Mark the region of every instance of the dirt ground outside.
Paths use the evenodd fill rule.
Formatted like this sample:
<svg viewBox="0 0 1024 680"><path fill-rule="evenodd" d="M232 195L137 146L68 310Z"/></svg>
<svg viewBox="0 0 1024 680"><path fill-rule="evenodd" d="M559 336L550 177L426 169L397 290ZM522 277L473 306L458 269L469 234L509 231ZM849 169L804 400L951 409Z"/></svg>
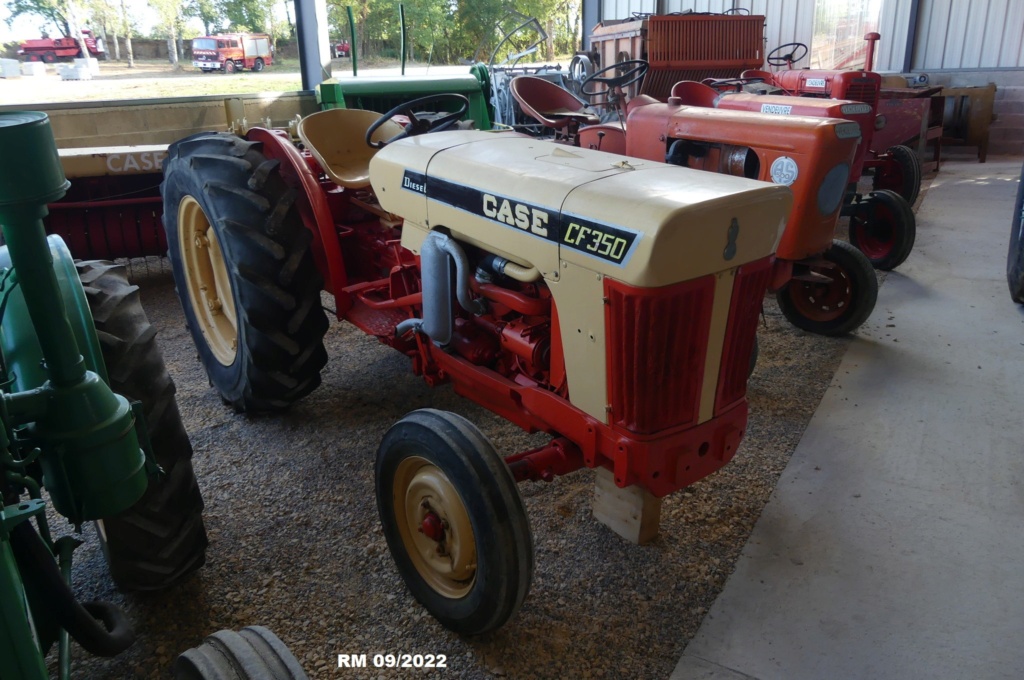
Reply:
<svg viewBox="0 0 1024 680"><path fill-rule="evenodd" d="M131 70L125 62L100 62L100 75L90 80L61 81L54 65L47 65L47 75L41 76L0 79L0 105L25 105L41 103L152 99L170 97L297 91L303 89L298 59L284 59L258 73L249 71L226 74L222 72L204 73L188 64L176 70L165 60L137 60ZM400 75L400 65L392 60L359 61L359 75ZM428 73L438 74L468 73L468 66L431 66L409 63L406 70L408 75ZM352 65L349 59L332 60L332 75L337 78L352 77Z"/></svg>

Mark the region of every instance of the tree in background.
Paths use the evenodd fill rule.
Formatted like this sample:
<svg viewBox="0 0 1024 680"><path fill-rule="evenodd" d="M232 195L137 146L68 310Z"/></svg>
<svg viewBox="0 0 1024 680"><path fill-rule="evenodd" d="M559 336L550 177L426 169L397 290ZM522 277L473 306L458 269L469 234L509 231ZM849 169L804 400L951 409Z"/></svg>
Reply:
<svg viewBox="0 0 1024 680"><path fill-rule="evenodd" d="M118 39L120 19L118 11L109 0L90 0L85 7L88 17L89 24L94 30L98 28L106 46L104 53L104 60L110 60L112 47L115 61L120 61L120 49Z"/></svg>
<svg viewBox="0 0 1024 680"><path fill-rule="evenodd" d="M168 57L175 70L180 70L178 47L178 35L183 19L183 7L177 0L148 0L148 4L157 12L159 18L161 31L167 36L168 48Z"/></svg>
<svg viewBox="0 0 1024 680"><path fill-rule="evenodd" d="M61 36L70 36L72 32L70 27L65 3L60 0L8 0L5 4L10 14L6 21L9 27L16 18L23 15L36 16L43 18L47 23L52 23L57 29Z"/></svg>
<svg viewBox="0 0 1024 680"><path fill-rule="evenodd" d="M229 28L234 31L247 32L266 32L268 21L269 5L262 0L220 0L218 6L220 12L230 25Z"/></svg>
<svg viewBox="0 0 1024 680"><path fill-rule="evenodd" d="M132 46L132 31L133 33L132 23L129 17L126 6L126 0L120 0L121 16L122 23L121 25L125 38L125 45L128 64L128 68L134 68L134 58Z"/></svg>
<svg viewBox="0 0 1024 680"><path fill-rule="evenodd" d="M197 18L203 23L205 35L211 35L218 31L221 21L221 14L219 9L215 0L188 0L183 7L183 14L185 18Z"/></svg>
<svg viewBox="0 0 1024 680"><path fill-rule="evenodd" d="M553 59L556 54L570 54L575 51L578 38L580 0L418 0L405 3L407 49L411 55L437 63L488 61L506 33L520 24L528 17L537 17L549 36L543 49L527 59L532 62L539 58ZM400 0L328 0L328 15L333 37L346 38L349 34L346 6L351 5L355 16L357 40L353 47L361 57L381 56L390 58L397 57L401 48L399 13ZM535 31L525 31L501 47L504 54L523 51L539 38ZM500 62L505 54L494 56Z"/></svg>

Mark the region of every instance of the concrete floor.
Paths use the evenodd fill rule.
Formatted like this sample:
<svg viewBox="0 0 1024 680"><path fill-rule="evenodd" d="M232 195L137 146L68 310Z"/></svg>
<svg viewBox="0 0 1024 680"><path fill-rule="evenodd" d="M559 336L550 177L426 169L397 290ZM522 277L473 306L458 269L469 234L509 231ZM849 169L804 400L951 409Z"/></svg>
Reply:
<svg viewBox="0 0 1024 680"><path fill-rule="evenodd" d="M1005 281L1005 262L1020 159L945 163L919 208L917 246L907 262L885 279L872 319L858 332L742 554L735 571L671 676L676 680L756 678L760 680L1018 678L1024 670L1024 435L1021 425L1024 384L1024 308L1011 302Z"/></svg>

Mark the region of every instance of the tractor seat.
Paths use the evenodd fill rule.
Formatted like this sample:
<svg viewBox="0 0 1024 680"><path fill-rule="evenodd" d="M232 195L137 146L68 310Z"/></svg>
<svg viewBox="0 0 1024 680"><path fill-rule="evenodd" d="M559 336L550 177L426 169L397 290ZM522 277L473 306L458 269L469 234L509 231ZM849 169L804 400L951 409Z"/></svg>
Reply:
<svg viewBox="0 0 1024 680"><path fill-rule="evenodd" d="M677 99L679 104L710 108L715 108L716 102L722 94L710 86L702 82L690 81L679 81L673 85L669 97Z"/></svg>
<svg viewBox="0 0 1024 680"><path fill-rule="evenodd" d="M301 120L297 127L298 136L331 180L341 186L352 189L364 188L370 185L369 164L377 150L368 146L365 140L366 131L381 116L377 112L355 109L330 109L309 115ZM376 141L385 141L402 132L403 128L393 121L388 121L375 132L372 139Z"/></svg>
<svg viewBox="0 0 1024 680"><path fill-rule="evenodd" d="M576 127L586 124L596 124L601 121L585 102L561 87L543 78L522 75L512 79L510 87L512 95L520 105L524 113L541 123L546 127L561 130L572 125Z"/></svg>

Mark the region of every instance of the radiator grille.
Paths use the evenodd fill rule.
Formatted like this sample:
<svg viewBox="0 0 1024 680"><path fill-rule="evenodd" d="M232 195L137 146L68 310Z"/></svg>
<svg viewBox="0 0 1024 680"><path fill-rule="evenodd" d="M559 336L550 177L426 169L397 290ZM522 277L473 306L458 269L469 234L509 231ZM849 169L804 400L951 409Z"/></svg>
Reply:
<svg viewBox="0 0 1024 680"><path fill-rule="evenodd" d="M605 289L608 300L606 311L609 398L611 406L610 422L633 433L650 434L674 427L694 424L697 419L714 292L714 277L707 276L695 280L656 289L636 288L606 278Z"/></svg>
<svg viewBox="0 0 1024 680"><path fill-rule="evenodd" d="M863 102L873 106L877 103L878 91L877 85L872 79L855 79L850 81L845 93L832 93L832 96L837 99L843 99Z"/></svg>
<svg viewBox="0 0 1024 680"><path fill-rule="evenodd" d="M650 69L640 92L666 101L673 85L681 80L702 80L706 78L734 78L747 69L760 68L763 63L763 33L764 17L760 16L653 16L649 20L646 48Z"/></svg>
<svg viewBox="0 0 1024 680"><path fill-rule="evenodd" d="M733 405L745 396L751 356L754 345L759 314L771 271L770 259L766 258L741 266L734 283L728 323L723 349L715 406L715 414Z"/></svg>

